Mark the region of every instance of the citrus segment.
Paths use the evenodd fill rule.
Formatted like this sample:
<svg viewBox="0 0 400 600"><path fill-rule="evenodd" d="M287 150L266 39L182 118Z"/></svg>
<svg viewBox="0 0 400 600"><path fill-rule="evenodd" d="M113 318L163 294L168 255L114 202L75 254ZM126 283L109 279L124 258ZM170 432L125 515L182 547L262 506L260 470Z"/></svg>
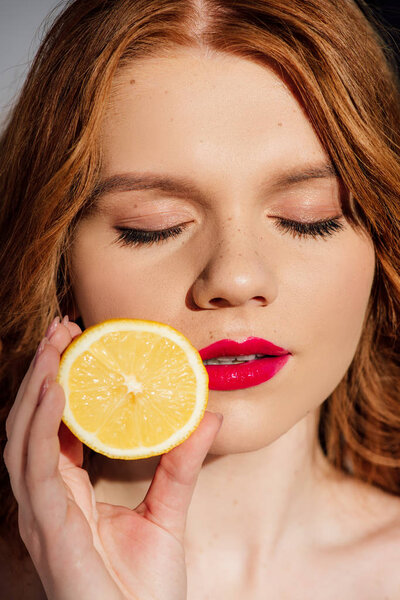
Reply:
<svg viewBox="0 0 400 600"><path fill-rule="evenodd" d="M166 324L138 319L111 319L88 328L70 344L62 355L57 380L63 387L66 399L62 420L80 440L93 449L110 457L130 459L143 458L164 453L185 440L199 424L204 414L208 398L208 375L198 352L184 335Z"/></svg>

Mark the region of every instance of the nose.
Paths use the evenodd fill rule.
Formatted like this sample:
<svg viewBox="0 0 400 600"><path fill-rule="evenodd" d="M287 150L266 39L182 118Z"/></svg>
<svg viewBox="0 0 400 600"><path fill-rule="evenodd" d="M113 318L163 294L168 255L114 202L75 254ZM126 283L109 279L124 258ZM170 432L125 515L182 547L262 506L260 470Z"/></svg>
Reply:
<svg viewBox="0 0 400 600"><path fill-rule="evenodd" d="M202 252L202 258L205 263L202 270L192 286L192 297L194 302L199 308L208 309L227 307L236 307L250 303L254 303L265 306L273 302L277 292L277 284L275 276L268 266L269 262L264 258L259 237L241 226L224 230L225 232L216 243L211 245L210 249Z"/></svg>

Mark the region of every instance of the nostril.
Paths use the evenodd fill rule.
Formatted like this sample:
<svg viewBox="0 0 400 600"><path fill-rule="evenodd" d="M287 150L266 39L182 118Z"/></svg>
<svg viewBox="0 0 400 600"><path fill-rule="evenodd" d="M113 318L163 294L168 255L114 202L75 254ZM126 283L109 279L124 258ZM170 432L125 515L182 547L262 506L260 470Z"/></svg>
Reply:
<svg viewBox="0 0 400 600"><path fill-rule="evenodd" d="M218 306L229 306L230 303L225 299L223 298L212 298L214 299L210 300L210 304L212 304Z"/></svg>

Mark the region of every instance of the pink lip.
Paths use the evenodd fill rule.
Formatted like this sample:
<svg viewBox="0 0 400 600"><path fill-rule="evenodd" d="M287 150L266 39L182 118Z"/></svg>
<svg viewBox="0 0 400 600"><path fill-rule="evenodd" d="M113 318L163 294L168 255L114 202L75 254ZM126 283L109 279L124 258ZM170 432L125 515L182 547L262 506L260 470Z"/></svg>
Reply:
<svg viewBox="0 0 400 600"><path fill-rule="evenodd" d="M277 346L261 338L250 337L241 343L226 339L217 342L200 350L199 353L203 361L212 358L224 356L234 356L254 354L267 354L272 356L260 359L256 359L247 363L234 365L205 365L209 378L209 389L226 391L246 388L258 385L272 378L288 361L291 355L290 351Z"/></svg>

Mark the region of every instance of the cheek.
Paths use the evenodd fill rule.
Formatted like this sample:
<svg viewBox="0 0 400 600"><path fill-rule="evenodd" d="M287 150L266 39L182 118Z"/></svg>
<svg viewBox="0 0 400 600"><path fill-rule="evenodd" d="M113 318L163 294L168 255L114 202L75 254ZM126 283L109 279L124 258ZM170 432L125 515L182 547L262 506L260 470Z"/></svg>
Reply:
<svg viewBox="0 0 400 600"><path fill-rule="evenodd" d="M182 296L184 266L181 259L177 262L171 254L160 260L155 261L154 256L156 249L149 251L111 244L109 239L102 241L100 236L90 227L82 224L74 242L71 253L73 294L86 327L106 319L127 317L169 322L175 318L184 303ZM164 294L162 290L169 290Z"/></svg>
<svg viewBox="0 0 400 600"><path fill-rule="evenodd" d="M325 245L315 251L297 272L295 288L291 287L291 295L297 301L293 311L299 361L304 368L304 379L303 383L312 394L314 389L316 398L321 396L321 390L325 398L329 396L344 376L353 359L361 335L375 272L375 255L372 243L349 229L335 244Z"/></svg>

